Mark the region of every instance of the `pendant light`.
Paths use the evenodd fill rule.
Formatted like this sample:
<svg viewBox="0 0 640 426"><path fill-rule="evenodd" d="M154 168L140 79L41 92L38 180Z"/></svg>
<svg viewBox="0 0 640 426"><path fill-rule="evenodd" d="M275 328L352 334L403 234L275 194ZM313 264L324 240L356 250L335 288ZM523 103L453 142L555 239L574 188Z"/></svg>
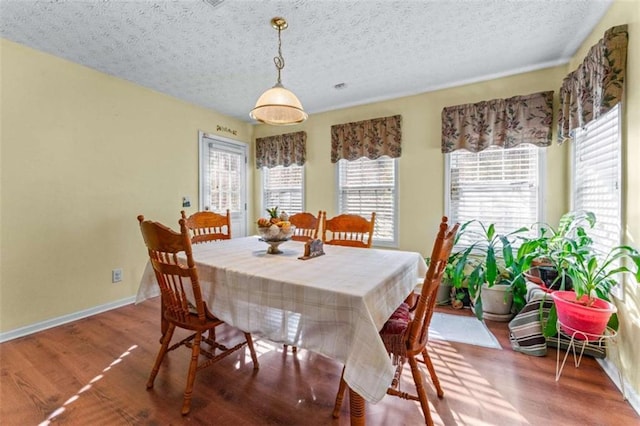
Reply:
<svg viewBox="0 0 640 426"><path fill-rule="evenodd" d="M275 85L263 93L258 99L254 108L250 113L251 118L263 123L273 125L289 125L301 123L307 119L308 115L303 109L302 105L296 96L282 85L281 80L281 71L285 65L281 50L281 31L288 27L286 20L280 17L274 17L271 21L271 26L278 31L278 56L273 58L277 71L277 81Z"/></svg>

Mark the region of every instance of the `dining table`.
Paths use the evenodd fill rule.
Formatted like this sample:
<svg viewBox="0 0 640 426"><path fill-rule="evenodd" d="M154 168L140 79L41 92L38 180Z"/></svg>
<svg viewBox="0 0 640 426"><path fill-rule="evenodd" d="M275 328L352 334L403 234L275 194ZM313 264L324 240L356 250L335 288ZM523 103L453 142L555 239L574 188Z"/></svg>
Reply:
<svg viewBox="0 0 640 426"><path fill-rule="evenodd" d="M424 278L427 268L424 258L417 252L374 248L368 249L324 244L324 255L302 260L306 244L296 241L287 241L279 246L281 254L267 254L268 244L256 236L250 236L193 245L192 250L197 269L203 298L212 312L223 321L244 331L274 342L306 349L334 359L344 365L344 377L350 392L351 424L364 424L365 402L375 403L382 399L392 380L395 369L378 332L394 311L414 290L416 284ZM135 303L158 296L158 288L152 266L148 263L141 279Z"/></svg>

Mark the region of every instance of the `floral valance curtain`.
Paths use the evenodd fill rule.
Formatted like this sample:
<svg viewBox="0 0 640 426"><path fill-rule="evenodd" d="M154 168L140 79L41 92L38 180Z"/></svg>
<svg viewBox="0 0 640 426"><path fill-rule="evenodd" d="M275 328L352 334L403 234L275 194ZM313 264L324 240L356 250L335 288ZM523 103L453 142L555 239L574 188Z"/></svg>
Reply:
<svg viewBox="0 0 640 426"><path fill-rule="evenodd" d="M627 25L621 25L609 29L598 43L592 47L581 65L574 71L564 78L560 92L560 104L558 118L558 142L561 143L571 138L571 132L575 129L583 126L607 112L622 99L626 67L628 36Z"/></svg>
<svg viewBox="0 0 640 426"><path fill-rule="evenodd" d="M506 99L496 99L477 103L445 107L442 112L442 136L441 149L444 154L460 149L466 149L472 152L479 152L491 146L500 146L506 148L513 147L523 143L528 143L543 147L551 145L552 130L551 129L553 112L552 108L553 98L553 91L549 91L521 96L517 96Z"/></svg>
<svg viewBox="0 0 640 426"><path fill-rule="evenodd" d="M306 132L301 131L292 133L285 134L261 138L256 138L256 167L259 169L263 167L271 168L281 165L287 167L293 164L303 166L306 160Z"/></svg>
<svg viewBox="0 0 640 426"><path fill-rule="evenodd" d="M354 160L364 157L371 159L376 159L382 156L386 155L392 158L398 158L401 154L401 115L391 116L331 126L331 162L336 163L341 159Z"/></svg>

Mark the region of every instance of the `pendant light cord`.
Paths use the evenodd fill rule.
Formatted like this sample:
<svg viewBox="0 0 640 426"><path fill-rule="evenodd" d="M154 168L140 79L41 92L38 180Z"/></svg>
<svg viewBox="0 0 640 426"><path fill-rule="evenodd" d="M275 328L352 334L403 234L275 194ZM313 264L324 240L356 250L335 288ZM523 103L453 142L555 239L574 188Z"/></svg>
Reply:
<svg viewBox="0 0 640 426"><path fill-rule="evenodd" d="M278 31L278 56L273 58L277 71L277 82L276 86L282 86L281 81L281 70L285 67L285 63L284 59L282 55L281 44L281 29L279 26Z"/></svg>

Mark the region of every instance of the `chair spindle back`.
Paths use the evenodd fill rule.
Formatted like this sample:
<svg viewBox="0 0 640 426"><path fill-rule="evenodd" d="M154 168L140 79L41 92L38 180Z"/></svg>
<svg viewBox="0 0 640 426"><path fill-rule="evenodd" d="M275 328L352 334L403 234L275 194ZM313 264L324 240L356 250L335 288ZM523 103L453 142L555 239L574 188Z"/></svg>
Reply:
<svg viewBox="0 0 640 426"><path fill-rule="evenodd" d="M370 248L372 244L376 213L372 212L370 221L360 215L350 214L342 214L326 220L326 213L322 214L323 242L327 244L348 246L366 248Z"/></svg>
<svg viewBox="0 0 640 426"><path fill-rule="evenodd" d="M298 241L306 242L318 238L319 228L323 211L319 211L317 218L312 214L308 212L303 212L292 215L289 218L290 223L295 226L295 230L292 239Z"/></svg>
<svg viewBox="0 0 640 426"><path fill-rule="evenodd" d="M187 227L191 233L191 242L195 244L212 241L231 239L231 221L230 212L227 208L225 215L210 211L205 211L197 212L187 217L184 211L181 211L182 218L185 219Z"/></svg>
<svg viewBox="0 0 640 426"><path fill-rule="evenodd" d="M448 217L443 217L439 229L432 251L427 272L417 304L413 319L408 328L407 339L407 352L420 353L424 348L428 339L428 329L434 310L437 290L439 286L452 249L454 244L455 236L459 227L457 223L452 227L448 228Z"/></svg>
<svg viewBox="0 0 640 426"><path fill-rule="evenodd" d="M141 230L162 296L164 310L163 314L166 318L171 319L179 323L186 323L190 314L196 308L200 322L205 322L205 309L202 298L197 271L193 259L190 238L185 219L179 219L181 233L178 233L157 222L145 220L141 214L138 218ZM183 252L184 256L178 256Z"/></svg>

